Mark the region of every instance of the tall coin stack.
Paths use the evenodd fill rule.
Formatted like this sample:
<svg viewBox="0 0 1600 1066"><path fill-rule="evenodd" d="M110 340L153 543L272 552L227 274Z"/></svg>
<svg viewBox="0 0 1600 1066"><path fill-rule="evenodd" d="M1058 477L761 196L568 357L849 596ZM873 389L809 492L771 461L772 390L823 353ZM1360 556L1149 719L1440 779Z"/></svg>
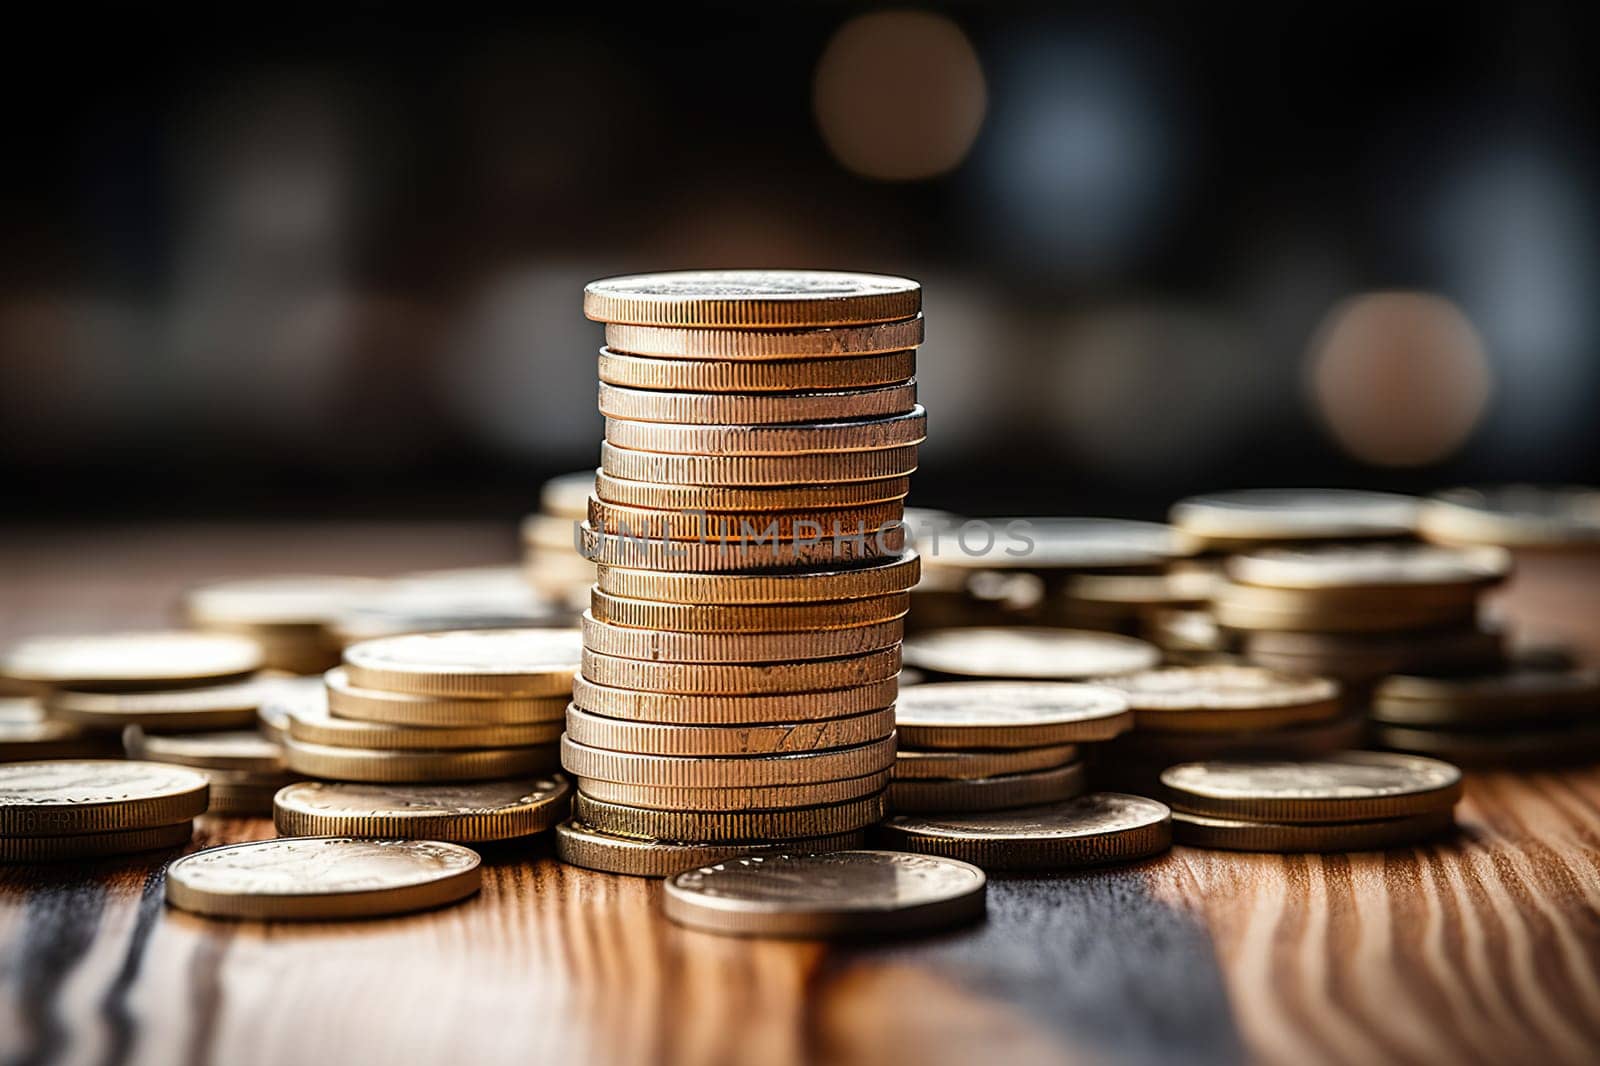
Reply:
<svg viewBox="0 0 1600 1066"><path fill-rule="evenodd" d="M818 272L691 272L611 279L586 288L584 313L607 326L598 371L606 440L584 531L586 553L598 566L561 756L578 784L573 820L558 828L558 852L569 863L606 871L658 876L762 849L823 851L859 845L864 828L880 819L895 750L894 709L904 616L920 567L900 520L926 419L916 399L914 350L922 338L919 285L901 278Z"/></svg>

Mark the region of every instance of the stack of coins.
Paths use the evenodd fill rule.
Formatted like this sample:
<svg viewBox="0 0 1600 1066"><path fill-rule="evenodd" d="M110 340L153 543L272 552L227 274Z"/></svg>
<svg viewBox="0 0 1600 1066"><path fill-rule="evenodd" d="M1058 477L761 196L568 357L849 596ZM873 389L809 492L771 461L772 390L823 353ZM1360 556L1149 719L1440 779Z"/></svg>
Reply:
<svg viewBox="0 0 1600 1066"><path fill-rule="evenodd" d="M1086 790L1083 748L1109 740L1130 728L1132 717L1126 697L1111 688L1059 682L955 682L917 685L901 692L896 714L900 742L890 788L890 808L897 812L967 812L1031 806L1074 798Z"/></svg>
<svg viewBox="0 0 1600 1066"><path fill-rule="evenodd" d="M258 729L176 734L151 734L136 726L130 726L123 737L129 759L189 766L202 771L210 782L208 814L239 817L271 815L275 792L298 778L287 770L282 743Z"/></svg>
<svg viewBox="0 0 1600 1066"><path fill-rule="evenodd" d="M241 635L184 631L152 631L85 636L36 638L19 643L0 657L0 674L27 685L37 693L46 720L72 730L74 735L97 734L112 752L120 750L122 731L133 725L150 732L190 732L251 727L274 681L256 674L263 656L256 642Z"/></svg>
<svg viewBox="0 0 1600 1066"><path fill-rule="evenodd" d="M465 629L550 627L569 628L575 625L578 613L541 595L528 585L519 566L489 566L406 573L387 580L373 593L342 611L330 627L339 649L358 642L386 636Z"/></svg>
<svg viewBox="0 0 1600 1066"><path fill-rule="evenodd" d="M569 606L575 613L586 607L588 591L595 578L594 564L583 556L579 531L588 514L588 498L595 485L595 470L590 469L552 478L542 488L539 513L524 518L521 532L524 551L523 573L527 584L550 602Z"/></svg>
<svg viewBox="0 0 1600 1066"><path fill-rule="evenodd" d="M883 792L894 757L893 710L904 618L920 567L899 520L926 418L915 402L914 349L921 340L920 287L905 279L809 272L716 272L613 279L586 289L585 314L608 325L599 364L601 410L607 417L602 463L588 507L587 554L600 565L584 629L584 659L563 744L563 764L579 780L573 821L557 829L559 854L570 863L616 872L662 876L764 847L815 851L854 846L883 810Z"/></svg>
<svg viewBox="0 0 1600 1066"><path fill-rule="evenodd" d="M87 728L68 722L49 719L40 700L28 697L0 698L0 763L49 759L101 757L121 755L122 746L116 734Z"/></svg>
<svg viewBox="0 0 1600 1066"><path fill-rule="evenodd" d="M255 641L261 648L264 666L301 675L317 674L337 664L340 645L330 628L340 614L377 592L383 582L368 578L322 575L284 575L214 583L193 589L183 596L182 609L188 623L198 629L241 634Z"/></svg>
<svg viewBox="0 0 1600 1066"><path fill-rule="evenodd" d="M1233 760L1186 763L1168 768L1160 777L1173 811L1174 832L1177 842L1199 847L1247 851L1296 852L1367 850L1410 845L1444 833L1453 826L1453 809L1462 792L1462 775L1454 765L1433 759L1377 752L1353 751L1300 761Z"/></svg>
<svg viewBox="0 0 1600 1066"><path fill-rule="evenodd" d="M1311 756L1359 745L1363 733L1360 714L1342 713L1339 686L1329 679L1281 673L1248 665L1213 664L1196 666L1171 666L1097 681L1124 694L1133 710L1134 730L1106 747L1096 767L1097 779L1127 790L1155 795L1161 771L1171 764L1238 754Z"/></svg>
<svg viewBox="0 0 1600 1066"><path fill-rule="evenodd" d="M179 847L191 841L194 818L207 809L208 783L203 773L180 766L116 760L59 760L0 764L0 861L9 862L91 858Z"/></svg>
<svg viewBox="0 0 1600 1066"><path fill-rule="evenodd" d="M343 665L327 672L323 693L299 691L282 709L286 763L291 770L309 777L365 783L416 783L501 779L550 772L558 762L555 744L578 664L580 644L577 631L546 629L452 631L382 638L352 645L344 651Z"/></svg>
<svg viewBox="0 0 1600 1066"><path fill-rule="evenodd" d="M1552 670L1513 667L1491 674L1452 677L1397 675L1384 679L1374 692L1371 707L1373 741L1380 747L1440 757L1469 766L1532 766L1593 761L1600 757L1600 671L1568 668Z"/></svg>

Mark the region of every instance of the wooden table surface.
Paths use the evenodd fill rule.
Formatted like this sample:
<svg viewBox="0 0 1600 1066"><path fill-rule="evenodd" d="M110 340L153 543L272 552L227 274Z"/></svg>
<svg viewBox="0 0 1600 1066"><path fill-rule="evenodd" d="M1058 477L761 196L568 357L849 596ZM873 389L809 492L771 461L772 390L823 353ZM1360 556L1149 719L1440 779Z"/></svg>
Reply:
<svg viewBox="0 0 1600 1066"><path fill-rule="evenodd" d="M547 842L491 854L481 896L435 913L361 923L305 925L215 922L164 908L161 858L0 869L0 1058L13 1063L293 1064L763 1063L939 1064L1328 1062L1589 1063L1600 1057L1600 769L1574 771L1470 774L1457 838L1431 847L1323 856L1246 855L1181 848L1140 866L1069 875L994 878L986 923L935 937L843 946L731 939L679 929L660 918L655 882L589 873L554 862ZM168 618L177 588L208 577L288 570L375 572L509 560L515 547L509 525L184 527L21 532L0 536L0 637L156 624ZM1505 606L1545 636L1564 636L1600 651L1592 563L1546 561L1525 569ZM272 836L268 821L203 818L194 846Z"/></svg>

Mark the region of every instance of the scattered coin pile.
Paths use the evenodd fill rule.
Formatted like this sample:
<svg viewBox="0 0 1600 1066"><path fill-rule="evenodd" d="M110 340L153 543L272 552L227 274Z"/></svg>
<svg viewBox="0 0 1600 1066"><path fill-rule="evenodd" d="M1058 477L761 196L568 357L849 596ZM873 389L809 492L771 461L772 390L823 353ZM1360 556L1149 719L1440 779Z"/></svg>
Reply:
<svg viewBox="0 0 1600 1066"><path fill-rule="evenodd" d="M577 631L545 629L451 631L380 638L345 648L343 665L327 672L322 690L297 688L294 697L268 715L281 720L287 768L309 777L373 784L449 782L500 779L546 773L557 767L556 743L578 665L580 644Z"/></svg>
<svg viewBox="0 0 1600 1066"><path fill-rule="evenodd" d="M1033 806L1074 798L1087 789L1083 747L1108 740L1129 729L1133 719L1125 696L1109 688L1061 682L952 682L916 685L901 692L896 715L900 741L890 788L890 808L897 812L966 812Z"/></svg>
<svg viewBox="0 0 1600 1066"><path fill-rule="evenodd" d="M914 352L922 337L919 285L902 279L865 275L760 271L669 274L596 282L585 293L585 314L607 325L598 369L606 438L584 529L587 554L599 564L584 631L583 661L563 742L563 765L578 781L573 820L557 829L559 854L574 865L658 877L757 850L825 851L854 846L883 812L883 793L894 758L894 703L904 618L920 567L899 520L926 420L915 399Z"/></svg>
<svg viewBox="0 0 1600 1066"><path fill-rule="evenodd" d="M588 498L595 485L595 470L585 470L556 477L544 484L540 500L540 512L524 519L521 530L524 553L523 574L527 584L552 603L563 605L576 612L586 608L589 589L595 578L595 566L581 551L578 531L588 515Z"/></svg>
<svg viewBox="0 0 1600 1066"><path fill-rule="evenodd" d="M210 782L208 813L225 816L270 816L276 791L298 778L287 769L282 743L258 729L172 734L153 734L131 725L123 736L129 759L188 766L201 770Z"/></svg>
<svg viewBox="0 0 1600 1066"><path fill-rule="evenodd" d="M1284 852L1368 850L1409 845L1442 834L1453 825L1453 810L1462 793L1462 773L1453 765L1433 759L1388 753L1353 751L1302 761L1218 761L1185 763L1168 768L1161 777L1173 814L1174 833L1180 844L1231 850Z"/></svg>
<svg viewBox="0 0 1600 1066"><path fill-rule="evenodd" d="M261 648L263 666L300 675L317 674L337 664L340 646L330 627L342 613L378 592L384 583L370 578L324 575L284 575L214 583L192 589L184 596L182 606L186 621L196 629L240 634L252 640Z"/></svg>
<svg viewBox="0 0 1600 1066"><path fill-rule="evenodd" d="M0 861L11 862L93 858L179 847L190 843L194 818L207 809L208 783L202 772L179 766L117 760L55 760L0 764Z"/></svg>
<svg viewBox="0 0 1600 1066"><path fill-rule="evenodd" d="M1281 673L1256 666L1214 664L1198 666L1173 666L1098 679L1098 683L1124 693L1132 709L1135 729L1106 747L1097 766L1098 779L1131 791L1155 793L1161 771L1169 765L1233 754L1288 754L1308 756L1359 746L1363 728L1360 714L1343 713L1338 684L1325 678Z"/></svg>

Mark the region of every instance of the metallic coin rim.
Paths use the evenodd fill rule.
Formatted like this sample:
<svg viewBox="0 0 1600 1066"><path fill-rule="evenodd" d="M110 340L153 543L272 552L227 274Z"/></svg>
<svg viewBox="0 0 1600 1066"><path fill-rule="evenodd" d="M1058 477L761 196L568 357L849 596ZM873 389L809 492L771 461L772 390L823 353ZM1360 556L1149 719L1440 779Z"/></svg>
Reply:
<svg viewBox="0 0 1600 1066"><path fill-rule="evenodd" d="M1087 774L1083 762L1077 761L1053 769L973 779L890 779L889 806L895 813L922 813L1000 810L1033 806L1069 800L1083 794L1087 789Z"/></svg>
<svg viewBox="0 0 1600 1066"><path fill-rule="evenodd" d="M1144 822L1110 831L1069 837L1029 838L997 836L977 837L919 834L898 823L908 816L893 816L874 831L879 839L898 850L935 855L970 862L988 871L1080 868L1135 861L1165 852L1172 845L1172 814L1165 804L1138 796L1167 812L1154 821Z"/></svg>
<svg viewBox="0 0 1600 1066"><path fill-rule="evenodd" d="M551 744L507 748L386 751L311 744L290 738L284 741L287 766L292 771L314 777L371 784L418 783L482 780L553 772L559 768L556 746Z"/></svg>
<svg viewBox="0 0 1600 1066"><path fill-rule="evenodd" d="M584 681L608 687L680 695L774 695L829 691L890 679L898 674L901 663L900 648L892 646L882 650L833 659L762 664L722 663L663 663L601 655L585 649L580 676Z"/></svg>
<svg viewBox="0 0 1600 1066"><path fill-rule="evenodd" d="M619 479L691 487L730 488L786 487L871 481L910 476L918 467L918 446L914 444L869 451L789 455L743 456L722 454L692 455L620 447L602 440L602 471Z"/></svg>
<svg viewBox="0 0 1600 1066"><path fill-rule="evenodd" d="M1364 796L1297 796L1252 795L1237 789L1221 789L1184 781L1185 774L1193 768L1205 768L1217 762L1249 762L1248 758L1185 762L1170 766L1160 774L1169 807L1188 813L1234 820L1306 824L1366 821L1409 816L1453 807L1463 794L1463 779L1459 770L1442 760L1378 752L1352 751L1313 759L1272 761L1336 762L1340 761L1399 767L1406 763L1420 761L1434 764L1435 769L1454 770L1454 776L1441 786Z"/></svg>
<svg viewBox="0 0 1600 1066"><path fill-rule="evenodd" d="M187 784L174 790L92 802L68 801L57 803L11 803L0 797L0 837L34 837L150 829L188 821L205 812L208 803L209 783L205 774L197 769L157 763L145 763L165 773L189 778ZM85 759L81 760L31 760L26 763L7 764L6 770L48 762L53 770L66 763L90 766L101 764L124 769L141 761L116 759Z"/></svg>
<svg viewBox="0 0 1600 1066"><path fill-rule="evenodd" d="M637 388L602 381L598 389L598 409L603 416L627 420L678 425L762 425L844 421L895 416L909 411L916 404L917 388L915 377L887 383L847 388L810 388L794 382L790 391L755 392L737 391L697 391Z"/></svg>
<svg viewBox="0 0 1600 1066"><path fill-rule="evenodd" d="M821 692L743 695L648 692L595 684L579 676L574 689L573 704L604 717L683 724L762 724L774 721L802 720L811 717L838 717L894 705L897 689L895 677Z"/></svg>
<svg viewBox="0 0 1600 1066"><path fill-rule="evenodd" d="M568 709L566 735L575 743L602 750L644 755L699 756L725 755L734 757L828 751L873 742L887 737L894 732L894 708L889 707L854 715L774 723L723 725L654 723L608 718L573 706ZM798 736L824 740L821 744L804 747L785 747Z"/></svg>
<svg viewBox="0 0 1600 1066"><path fill-rule="evenodd" d="M908 382L916 377L916 354L914 348L838 358L808 357L788 359L695 359L643 356L602 347L599 353L597 378L603 383L626 388L720 394L764 394L795 391L850 390Z"/></svg>
<svg viewBox="0 0 1600 1066"><path fill-rule="evenodd" d="M32 862L97 858L182 847L191 841L193 834L192 821L186 820L178 823L130 829L81 832L47 836L20 836L0 835L0 862Z"/></svg>
<svg viewBox="0 0 1600 1066"><path fill-rule="evenodd" d="M752 425L646 422L606 416L603 439L621 448L656 453L720 457L785 457L813 454L884 451L923 443L927 434L926 410L918 403L909 412L866 419Z"/></svg>
<svg viewBox="0 0 1600 1066"><path fill-rule="evenodd" d="M916 281L892 276L830 271L676 271L602 279L584 288L583 313L592 320L629 325L756 328L795 326L821 327L859 325L897 321L921 313L921 286ZM857 278L887 283L883 288L869 289L857 279L854 292L819 293L796 290L780 295L735 295L712 285L701 295L655 291L644 283L675 276L685 281L692 274L719 275L748 274L755 284L761 275L780 276L784 274L835 277L844 285Z"/></svg>
<svg viewBox="0 0 1600 1066"><path fill-rule="evenodd" d="M677 843L640 841L601 834L569 820L556 826L556 847L558 857L567 864L602 872L636 876L663 877L742 855L799 850L817 852L854 849L863 843L865 834L859 830L822 837L755 843Z"/></svg>
<svg viewBox="0 0 1600 1066"><path fill-rule="evenodd" d="M270 806L275 826L281 836L319 836L373 838L424 838L459 844L480 843L520 838L544 832L566 817L573 791L570 781L559 773L537 780L557 786L538 802L509 804L497 807L455 811L428 811L397 808L360 813L336 813L311 809L298 793L308 790L320 792L340 789L344 782L304 782L279 789Z"/></svg>
<svg viewBox="0 0 1600 1066"><path fill-rule="evenodd" d="M899 644L904 634L904 622L897 620L828 630L761 633L688 633L650 628L625 627L597 621L587 610L581 619L585 648L599 654L642 661L693 664L752 663L842 658L882 650Z"/></svg>
<svg viewBox="0 0 1600 1066"><path fill-rule="evenodd" d="M597 567L596 590L606 594L633 599L665 601L678 604L753 605L837 601L877 597L910 591L919 580L921 560L914 548L855 567L805 571L721 574L675 573L602 565Z"/></svg>
<svg viewBox="0 0 1600 1066"><path fill-rule="evenodd" d="M637 785L588 779L580 783L579 791L595 799L619 805L644 809L696 813L774 811L834 805L882 793L889 783L890 771L886 769L858 777L800 785L752 786L726 788Z"/></svg>
<svg viewBox="0 0 1600 1066"><path fill-rule="evenodd" d="M1338 823L1284 823L1217 818L1175 810L1172 817L1175 841L1186 846L1210 849L1283 853L1371 851L1423 845L1455 826L1453 809L1448 808L1402 817Z"/></svg>
<svg viewBox="0 0 1600 1066"><path fill-rule="evenodd" d="M731 843L826 836L863 829L881 819L887 810L883 791L840 803L757 811L745 810L725 812L676 811L642 808L598 800L579 790L574 797L572 819L606 835L633 839L689 841L700 843Z"/></svg>
<svg viewBox="0 0 1600 1066"><path fill-rule="evenodd" d="M607 346L616 351L643 357L694 360L758 361L763 360L798 360L808 358L850 358L916 349L924 339L924 319L920 312L912 316L885 322L849 326L784 328L755 330L711 327L653 326L607 323L605 331Z"/></svg>

